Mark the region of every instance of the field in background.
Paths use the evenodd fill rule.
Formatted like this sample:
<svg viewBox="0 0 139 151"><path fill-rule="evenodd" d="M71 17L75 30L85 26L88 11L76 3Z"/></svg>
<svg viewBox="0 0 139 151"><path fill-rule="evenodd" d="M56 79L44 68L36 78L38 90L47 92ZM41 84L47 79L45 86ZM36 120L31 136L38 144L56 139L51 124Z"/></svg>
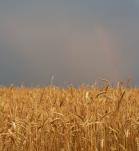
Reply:
<svg viewBox="0 0 139 151"><path fill-rule="evenodd" d="M22 88L11 87L7 88L3 87L0 88L0 151L139 151L139 90L127 88L122 86L118 86L114 88L107 86L103 88L98 88L95 86L82 86L79 88L70 87L66 88L62 88L51 86L44 88L28 88L20 87Z"/></svg>

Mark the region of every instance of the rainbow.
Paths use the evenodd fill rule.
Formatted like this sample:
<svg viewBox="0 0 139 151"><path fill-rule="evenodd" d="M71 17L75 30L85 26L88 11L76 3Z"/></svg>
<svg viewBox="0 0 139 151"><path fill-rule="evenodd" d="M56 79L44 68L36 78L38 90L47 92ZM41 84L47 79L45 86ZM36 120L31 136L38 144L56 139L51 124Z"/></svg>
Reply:
<svg viewBox="0 0 139 151"><path fill-rule="evenodd" d="M101 51L101 54L104 55L107 60L107 62L106 63L110 71L110 75L108 76L112 77L112 80L118 80L120 77L120 68L119 70L117 65L118 63L118 58L116 56L116 47L114 42L113 37L109 31L107 30L102 26L98 25L96 29L96 36L98 41L99 47L99 51Z"/></svg>

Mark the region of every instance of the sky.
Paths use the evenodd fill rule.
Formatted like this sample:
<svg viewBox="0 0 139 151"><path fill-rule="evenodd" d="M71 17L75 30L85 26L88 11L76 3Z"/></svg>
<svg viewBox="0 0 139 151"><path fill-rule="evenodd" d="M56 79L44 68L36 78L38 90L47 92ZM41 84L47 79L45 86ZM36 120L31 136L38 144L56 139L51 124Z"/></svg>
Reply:
<svg viewBox="0 0 139 151"><path fill-rule="evenodd" d="M0 85L8 85L12 84L19 85L24 83L26 85L48 85L52 83L54 84L63 86L71 84L75 85L86 84L91 84L101 77L112 81L127 80L129 77L134 81L135 85L139 85L139 25L139 0L61 0L0 0L0 77Z"/></svg>

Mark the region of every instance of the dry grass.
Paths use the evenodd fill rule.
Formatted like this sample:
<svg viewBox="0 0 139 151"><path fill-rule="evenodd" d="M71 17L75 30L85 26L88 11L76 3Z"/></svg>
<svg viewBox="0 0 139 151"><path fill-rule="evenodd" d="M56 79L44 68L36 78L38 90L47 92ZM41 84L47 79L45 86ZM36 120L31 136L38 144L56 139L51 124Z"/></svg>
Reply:
<svg viewBox="0 0 139 151"><path fill-rule="evenodd" d="M125 87L119 86L112 88L108 86L100 89L96 87L82 86L78 88L71 87L67 88L60 88L52 86L45 88L18 88L14 87L4 88L0 88L0 151L139 151L139 89L130 89Z"/></svg>

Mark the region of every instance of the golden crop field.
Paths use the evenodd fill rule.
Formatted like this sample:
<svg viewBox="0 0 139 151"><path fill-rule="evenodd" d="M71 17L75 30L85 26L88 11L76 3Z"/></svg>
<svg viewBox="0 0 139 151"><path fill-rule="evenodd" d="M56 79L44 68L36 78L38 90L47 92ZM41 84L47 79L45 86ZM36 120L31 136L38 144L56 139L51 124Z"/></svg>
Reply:
<svg viewBox="0 0 139 151"><path fill-rule="evenodd" d="M54 86L49 86L45 88L7 87L1 87L0 90L0 151L139 151L139 90L135 88L129 88L121 86L118 86L114 88L110 87L99 88L95 86L81 86L77 88L71 86L66 88L62 88Z"/></svg>

